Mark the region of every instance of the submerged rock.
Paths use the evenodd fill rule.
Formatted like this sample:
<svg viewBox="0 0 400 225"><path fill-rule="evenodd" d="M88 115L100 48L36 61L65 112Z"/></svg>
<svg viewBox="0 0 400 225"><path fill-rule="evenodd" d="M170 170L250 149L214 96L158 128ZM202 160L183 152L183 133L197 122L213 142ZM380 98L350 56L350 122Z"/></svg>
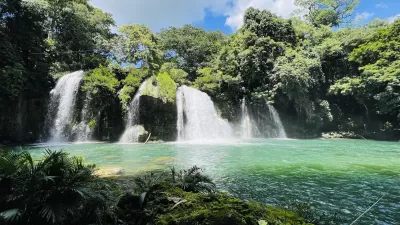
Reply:
<svg viewBox="0 0 400 225"><path fill-rule="evenodd" d="M149 134L146 130L143 125L136 125L127 129L124 133L120 140L121 143L126 143L141 142L145 142Z"/></svg>
<svg viewBox="0 0 400 225"><path fill-rule="evenodd" d="M102 177L113 176L117 175L121 175L125 173L125 170L122 168L101 168L95 172L95 175Z"/></svg>

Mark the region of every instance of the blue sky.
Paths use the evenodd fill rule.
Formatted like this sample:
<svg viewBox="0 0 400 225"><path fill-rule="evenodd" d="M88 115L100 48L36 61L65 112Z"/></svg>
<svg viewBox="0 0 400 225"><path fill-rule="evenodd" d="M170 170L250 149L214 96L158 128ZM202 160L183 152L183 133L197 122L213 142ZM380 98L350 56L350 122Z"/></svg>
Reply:
<svg viewBox="0 0 400 225"><path fill-rule="evenodd" d="M192 24L203 27L208 30L220 30L226 33L232 33L242 25L243 12L249 7L253 7L261 9L267 9L285 18L289 18L295 9L294 0L91 0L94 5L112 14L118 25L137 23L147 25L155 32L170 25L179 27L185 24ZM379 18L387 20L396 16L400 16L400 0L361 0L355 12L355 16L358 20L358 23L366 23L375 18Z"/></svg>

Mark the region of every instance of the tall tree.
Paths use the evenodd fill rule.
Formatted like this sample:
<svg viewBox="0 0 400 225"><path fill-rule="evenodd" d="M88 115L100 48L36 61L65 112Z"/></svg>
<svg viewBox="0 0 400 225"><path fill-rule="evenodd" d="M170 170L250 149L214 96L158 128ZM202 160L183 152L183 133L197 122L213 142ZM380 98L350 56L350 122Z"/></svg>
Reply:
<svg viewBox="0 0 400 225"><path fill-rule="evenodd" d="M359 4L359 0L295 0L295 4L300 7L299 14L305 14L306 19L314 25L316 26L325 25L338 26L343 23L351 21L355 7Z"/></svg>
<svg viewBox="0 0 400 225"><path fill-rule="evenodd" d="M112 37L110 27L115 23L110 15L100 10L89 5L87 0L47 0L49 5L48 10L48 34L50 46L50 52L51 56L55 62L52 67L53 72L61 72L82 69L92 69L105 62L106 58L102 49L100 49L99 43Z"/></svg>
<svg viewBox="0 0 400 225"><path fill-rule="evenodd" d="M1 36L0 47L0 79L2 82L0 89L0 99L6 99L11 100L17 98L24 91L29 91L31 97L36 96L40 93L46 92L51 84L49 80L48 73L49 64L44 55L46 49L44 23L45 25L45 16L41 11L22 0L8 1L2 0L0 4L0 38Z"/></svg>
<svg viewBox="0 0 400 225"><path fill-rule="evenodd" d="M197 76L196 71L201 68L209 65L209 64L218 51L221 44L224 40L224 35L220 32L205 31L204 29L195 27L192 25L186 25L181 28L171 27L168 29L162 30L158 35L161 47L164 50L167 60L172 61L178 64L180 68L189 73L189 78L193 80Z"/></svg>
<svg viewBox="0 0 400 225"><path fill-rule="evenodd" d="M117 36L110 40L107 47L109 48L111 53L116 61L123 64L130 63L152 71L156 71L160 69L161 62L162 58L162 53L158 45L156 37L148 27L144 25L125 25L118 28L120 35Z"/></svg>

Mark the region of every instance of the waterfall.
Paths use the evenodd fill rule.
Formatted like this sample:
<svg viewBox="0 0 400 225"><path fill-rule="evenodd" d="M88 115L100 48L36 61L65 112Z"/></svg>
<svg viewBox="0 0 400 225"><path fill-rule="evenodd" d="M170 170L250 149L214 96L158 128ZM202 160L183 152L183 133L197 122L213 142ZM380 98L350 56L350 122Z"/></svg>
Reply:
<svg viewBox="0 0 400 225"><path fill-rule="evenodd" d="M287 138L287 136L283 125L279 115L276 109L272 105L268 104L267 105L270 112L271 118L275 126L276 130L276 132L274 136L277 138Z"/></svg>
<svg viewBox="0 0 400 225"><path fill-rule="evenodd" d="M50 140L55 142L60 141L68 141L71 132L77 93L78 93L81 81L83 77L83 71L79 71L72 73L68 74L60 78L57 83L55 88L50 92L51 97L48 110L49 112L47 119L47 123L50 127Z"/></svg>
<svg viewBox="0 0 400 225"><path fill-rule="evenodd" d="M130 104L129 109L127 115L125 130L123 134L120 139L121 144L122 143L127 143L138 142L142 129L140 129L138 125L139 123L139 117L140 97L142 96L142 92L144 88L147 84L147 79L146 81L142 83Z"/></svg>
<svg viewBox="0 0 400 225"><path fill-rule="evenodd" d="M78 125L77 130L77 141L85 142L86 141L90 141L92 137L93 129L89 123L90 123L89 110L90 93L88 92L86 95L86 96L81 112L81 121Z"/></svg>
<svg viewBox="0 0 400 225"><path fill-rule="evenodd" d="M213 102L207 94L196 89L185 86L181 86L177 92L177 102L178 118L177 122L178 136L178 141L204 140L219 139L224 139L231 138L233 133L231 126L226 120L224 120L218 115Z"/></svg>
<svg viewBox="0 0 400 225"><path fill-rule="evenodd" d="M253 129L252 122L250 118L246 104L246 101L244 97L241 103L241 121L240 125L241 133L240 131L241 138L247 139L253 137Z"/></svg>

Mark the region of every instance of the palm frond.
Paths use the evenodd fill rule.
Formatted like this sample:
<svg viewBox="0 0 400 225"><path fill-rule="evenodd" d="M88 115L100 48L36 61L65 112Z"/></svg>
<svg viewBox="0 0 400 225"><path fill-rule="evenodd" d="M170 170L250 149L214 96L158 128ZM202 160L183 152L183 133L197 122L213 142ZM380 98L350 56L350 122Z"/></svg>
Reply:
<svg viewBox="0 0 400 225"><path fill-rule="evenodd" d="M19 209L10 209L5 211L4 211L0 213L0 218L6 222L7 223L13 223L17 222L21 218L23 211Z"/></svg>
<svg viewBox="0 0 400 225"><path fill-rule="evenodd" d="M39 215L46 221L54 224L60 222L63 216L63 211L61 205L55 205L47 204L43 206L39 212Z"/></svg>

